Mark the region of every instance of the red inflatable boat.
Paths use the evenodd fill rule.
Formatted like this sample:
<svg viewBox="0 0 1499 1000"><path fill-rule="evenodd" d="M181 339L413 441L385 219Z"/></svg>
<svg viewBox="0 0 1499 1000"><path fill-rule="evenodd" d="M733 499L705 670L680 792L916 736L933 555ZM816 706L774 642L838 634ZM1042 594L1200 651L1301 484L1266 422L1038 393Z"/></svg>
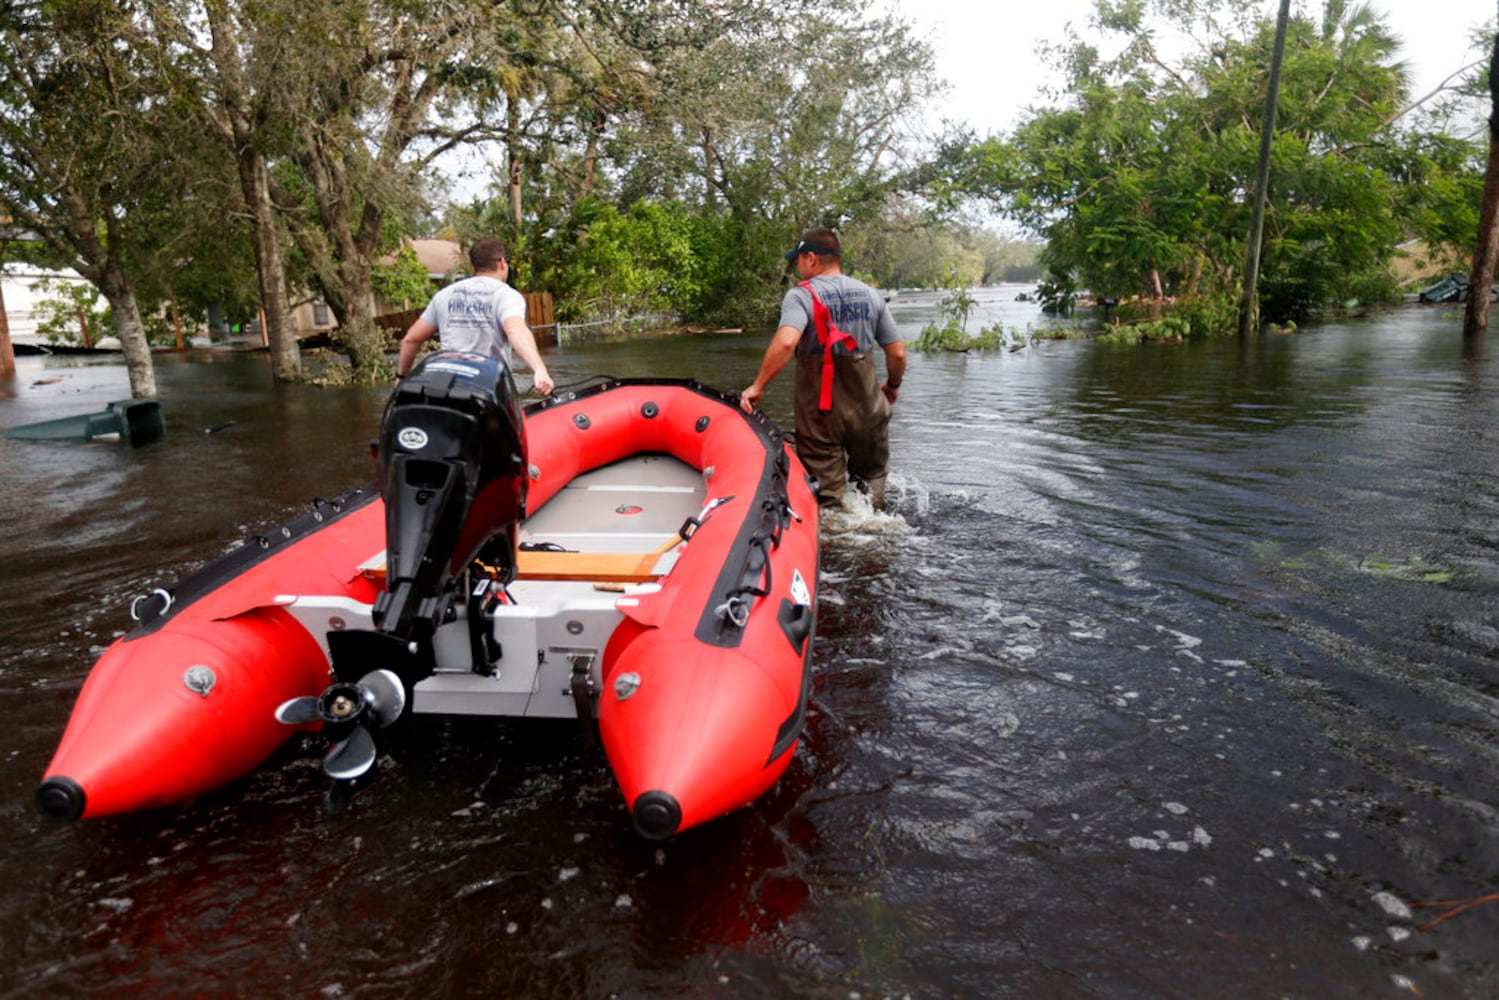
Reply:
<svg viewBox="0 0 1499 1000"><path fill-rule="evenodd" d="M817 504L803 467L767 418L743 414L734 398L689 381L615 380L532 404L522 418L508 372L495 361L452 353L433 355L400 384L381 423L379 486L356 490L135 603L137 626L105 651L86 681L36 798L43 813L61 819L106 815L184 801L248 774L298 730L322 730L331 744L324 765L334 779L351 782L375 764L378 731L413 712L594 719L638 833L660 840L755 800L785 772L807 712L818 565Z"/></svg>

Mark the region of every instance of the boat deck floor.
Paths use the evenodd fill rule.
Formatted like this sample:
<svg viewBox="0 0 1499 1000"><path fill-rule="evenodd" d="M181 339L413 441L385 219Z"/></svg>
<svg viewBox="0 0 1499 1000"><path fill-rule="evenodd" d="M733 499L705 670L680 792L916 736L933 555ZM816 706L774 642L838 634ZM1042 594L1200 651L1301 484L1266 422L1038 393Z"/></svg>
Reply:
<svg viewBox="0 0 1499 1000"><path fill-rule="evenodd" d="M648 580L669 570L684 522L700 514L707 491L701 472L668 455L644 453L578 476L523 522L520 531L519 573L522 579L584 579L604 581Z"/></svg>

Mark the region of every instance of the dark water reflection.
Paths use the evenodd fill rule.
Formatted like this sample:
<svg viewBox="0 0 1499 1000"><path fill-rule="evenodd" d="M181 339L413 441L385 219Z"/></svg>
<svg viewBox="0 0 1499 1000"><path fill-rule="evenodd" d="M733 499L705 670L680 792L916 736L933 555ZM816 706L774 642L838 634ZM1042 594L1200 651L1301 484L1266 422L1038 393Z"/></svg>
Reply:
<svg viewBox="0 0 1499 1000"><path fill-rule="evenodd" d="M3 762L0 995L135 994L639 996L690 993L823 996L1494 995L1499 903L1420 929L1444 911L1408 906L1499 892L1499 527L1499 398L1494 361L1464 356L1455 316L1414 309L1259 342L1106 350L1085 342L1039 342L1015 353L914 358L895 422L894 519L855 515L828 526L812 728L787 778L761 803L659 848L634 839L603 762L568 727L416 719L383 761L380 781L342 813L325 810L315 747L294 747L244 782L184 809L62 827L39 820L30 799L91 659L124 625L128 599L371 474L368 451L383 393L271 388L259 359L164 360L159 372L170 440L139 451L0 442L0 686L9 738ZM559 382L596 373L685 375L733 389L752 379L764 339L755 334L562 347L548 359ZM3 426L84 410L126 394L118 366L27 362L0 414ZM977 321L1036 322L1008 293L985 293ZM934 314L929 299L897 304L911 335ZM773 417L790 423L784 383L767 402Z"/></svg>

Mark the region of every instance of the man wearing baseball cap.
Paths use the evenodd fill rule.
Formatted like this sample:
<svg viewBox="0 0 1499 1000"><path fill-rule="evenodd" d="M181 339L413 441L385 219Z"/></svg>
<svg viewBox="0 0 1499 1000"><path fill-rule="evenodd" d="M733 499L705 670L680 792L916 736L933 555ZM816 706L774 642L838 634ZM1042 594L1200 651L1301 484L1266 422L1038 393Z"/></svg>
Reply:
<svg viewBox="0 0 1499 1000"><path fill-rule="evenodd" d="M841 273L841 242L831 229L815 228L804 231L796 246L785 255L803 280L784 296L779 323L754 382L741 392L741 408L752 413L768 386L795 355L797 361L794 390L796 451L808 471L819 479L819 506L841 505L849 481L868 495L875 509L883 509L888 462L888 424L906 368L906 350L882 297L866 284ZM886 379L881 383L875 359L877 352L885 357Z"/></svg>

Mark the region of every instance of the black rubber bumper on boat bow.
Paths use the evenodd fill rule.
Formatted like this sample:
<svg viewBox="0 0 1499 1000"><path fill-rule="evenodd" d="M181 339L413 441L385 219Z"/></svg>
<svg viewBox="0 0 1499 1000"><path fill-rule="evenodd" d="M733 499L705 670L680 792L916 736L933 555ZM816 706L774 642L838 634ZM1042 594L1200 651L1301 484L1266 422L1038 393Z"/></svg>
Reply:
<svg viewBox="0 0 1499 1000"><path fill-rule="evenodd" d="M86 807L86 796L82 787L72 779L59 776L46 779L38 788L36 796L37 805L42 813L49 818L61 821L76 820L82 816Z"/></svg>
<svg viewBox="0 0 1499 1000"><path fill-rule="evenodd" d="M638 796L632 808L632 818L635 829L645 839L656 841L667 839L675 833L680 825L682 817L681 806L670 793L654 790L645 792Z"/></svg>

